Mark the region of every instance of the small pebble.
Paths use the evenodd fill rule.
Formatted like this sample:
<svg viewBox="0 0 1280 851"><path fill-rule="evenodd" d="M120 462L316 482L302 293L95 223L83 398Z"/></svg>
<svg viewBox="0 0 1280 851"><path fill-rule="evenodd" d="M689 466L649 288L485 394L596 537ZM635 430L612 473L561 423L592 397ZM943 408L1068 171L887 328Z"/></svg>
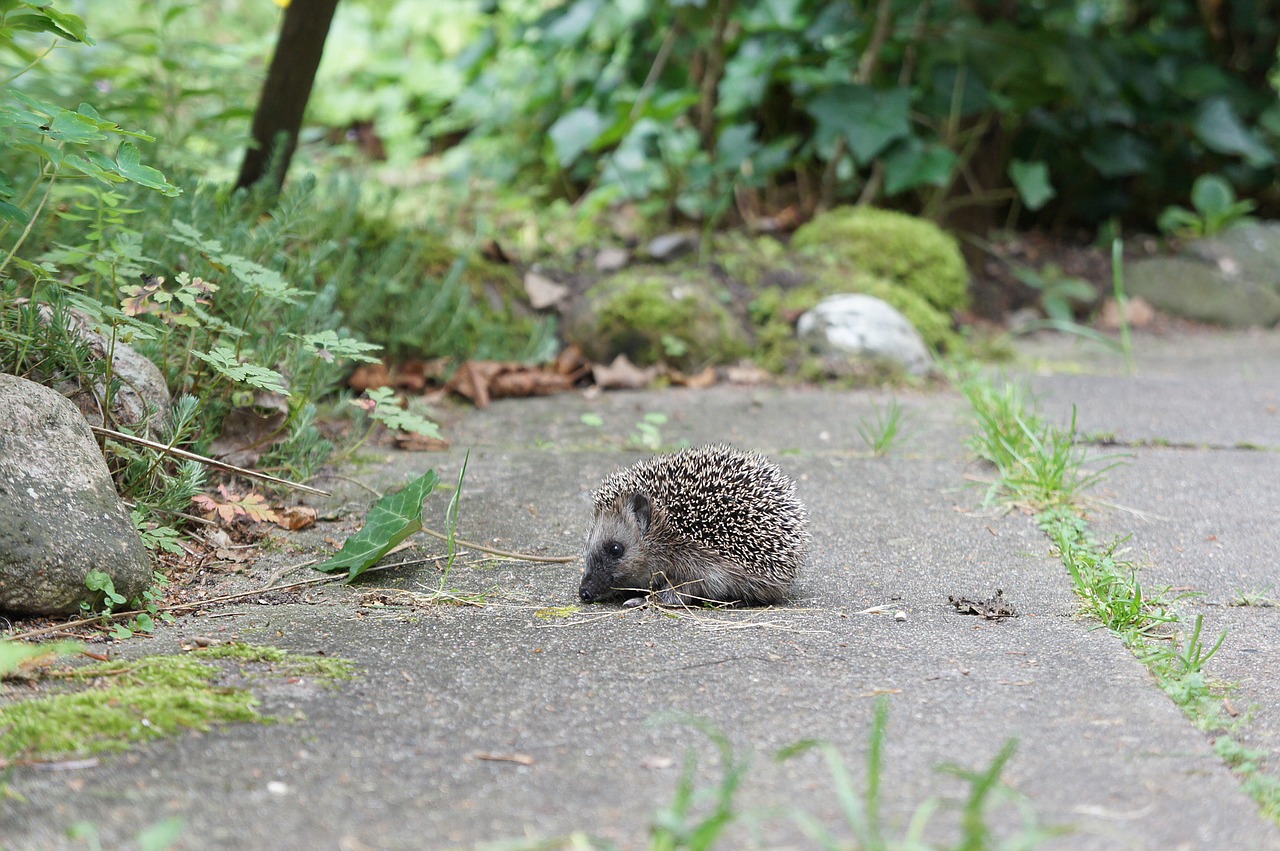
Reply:
<svg viewBox="0 0 1280 851"><path fill-rule="evenodd" d="M901 622L905 622L907 618L905 611L901 610L897 610L894 616L895 621Z"/></svg>

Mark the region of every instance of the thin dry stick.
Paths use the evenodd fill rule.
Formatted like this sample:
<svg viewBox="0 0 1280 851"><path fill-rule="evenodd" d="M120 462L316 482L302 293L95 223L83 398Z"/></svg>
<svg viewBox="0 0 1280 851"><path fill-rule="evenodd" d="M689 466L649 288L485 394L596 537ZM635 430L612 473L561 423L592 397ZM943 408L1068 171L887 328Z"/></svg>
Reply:
<svg viewBox="0 0 1280 851"><path fill-rule="evenodd" d="M188 460L193 460L208 466L248 477L267 481L293 489L323 496L331 496L329 492L223 462L143 438L97 426L90 426L95 433L111 439L143 445L157 451Z"/></svg>
<svg viewBox="0 0 1280 851"><path fill-rule="evenodd" d="M453 540L455 544L496 556L523 561L542 563L570 563L577 560L578 556L545 557L524 553L503 551L454 537ZM444 541L450 540L448 536L430 529L422 528L423 532Z"/></svg>

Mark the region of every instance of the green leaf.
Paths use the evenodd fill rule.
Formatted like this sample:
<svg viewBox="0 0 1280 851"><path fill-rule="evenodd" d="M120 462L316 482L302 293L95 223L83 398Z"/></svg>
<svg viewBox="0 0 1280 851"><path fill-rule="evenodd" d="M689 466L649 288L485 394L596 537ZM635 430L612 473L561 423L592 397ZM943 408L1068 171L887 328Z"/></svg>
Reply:
<svg viewBox="0 0 1280 851"><path fill-rule="evenodd" d="M29 215L20 208L6 201L0 200L0 219L6 219L17 223L24 226L30 221Z"/></svg>
<svg viewBox="0 0 1280 851"><path fill-rule="evenodd" d="M192 352L193 356L213 367L218 373L235 382L259 389L279 393L286 396L291 395L285 386L283 376L273 370L251 364L241 363L233 350L224 346L217 346L208 353Z"/></svg>
<svg viewBox="0 0 1280 851"><path fill-rule="evenodd" d="M129 142L122 142L117 153L115 171L122 177L141 186L159 191L164 195L172 197L180 194L180 190L168 182L160 171L141 164L141 155L136 146Z"/></svg>
<svg viewBox="0 0 1280 851"><path fill-rule="evenodd" d="M956 154L939 145L927 145L915 138L910 138L899 144L885 158L885 192L891 196L908 189L923 185L946 186L950 179L956 162Z"/></svg>
<svg viewBox="0 0 1280 851"><path fill-rule="evenodd" d="M376 563L393 548L410 536L423 528L421 516L424 502L439 482L439 477L432 469L399 491L386 495L373 505L367 516L365 526L358 532L347 538L338 554L314 567L321 572L349 571L346 582L350 582Z"/></svg>
<svg viewBox="0 0 1280 851"><path fill-rule="evenodd" d="M544 35L550 43L563 45L579 41L588 31L594 21L598 18L603 6L603 0L576 0L578 1L557 11L555 19L545 28Z"/></svg>
<svg viewBox="0 0 1280 851"><path fill-rule="evenodd" d="M817 139L819 143L843 136L856 161L862 166L868 163L895 141L908 135L910 131L909 120L910 90L906 88L879 91L870 87L839 84L818 95L808 104L807 109L817 122Z"/></svg>
<svg viewBox="0 0 1280 851"><path fill-rule="evenodd" d="M76 15L58 11L45 4L39 4L20 1L14 4L4 4L0 11L5 12L5 22L8 28L33 32L50 32L61 38L92 45L93 41L87 34L83 20ZM15 7L17 11L11 12Z"/></svg>
<svg viewBox="0 0 1280 851"><path fill-rule="evenodd" d="M63 109L59 109L49 124L46 132L50 139L71 144L82 144L102 140L106 138L100 126L100 122L78 113Z"/></svg>
<svg viewBox="0 0 1280 851"><path fill-rule="evenodd" d="M597 111L588 107L580 107L563 114L548 130L548 135L551 141L561 168L568 167L595 142L607 126L605 118Z"/></svg>
<svg viewBox="0 0 1280 851"><path fill-rule="evenodd" d="M434 439L443 439L437 424L407 410L400 406L394 392L390 388L383 387L366 390L367 400L350 400L351 404L364 410L374 419L384 423L388 428L415 433Z"/></svg>
<svg viewBox="0 0 1280 851"><path fill-rule="evenodd" d="M1242 156L1250 166L1261 168L1275 164L1275 152L1260 140L1256 134L1246 127L1230 103L1224 97L1215 97L1203 103L1197 113L1193 127L1196 136L1205 146L1218 153Z"/></svg>
<svg viewBox="0 0 1280 851"><path fill-rule="evenodd" d="M288 334L292 338L298 340L304 348L329 363L338 358L345 358L361 362L376 363L379 359L368 354L382 348L378 345L364 342L354 338L339 336L335 330L326 330L320 332L306 335Z"/></svg>
<svg viewBox="0 0 1280 851"><path fill-rule="evenodd" d="M1193 184L1191 192L1191 201L1194 208L1205 217L1218 214L1230 208L1235 203L1235 194L1230 184L1220 176L1213 174L1206 174L1197 178Z"/></svg>
<svg viewBox="0 0 1280 851"><path fill-rule="evenodd" d="M1022 202L1027 209L1033 211L1040 209L1043 205L1056 196L1056 191L1050 181L1047 163L1040 161L1028 162L1014 159L1009 167L1009 175L1022 200Z"/></svg>

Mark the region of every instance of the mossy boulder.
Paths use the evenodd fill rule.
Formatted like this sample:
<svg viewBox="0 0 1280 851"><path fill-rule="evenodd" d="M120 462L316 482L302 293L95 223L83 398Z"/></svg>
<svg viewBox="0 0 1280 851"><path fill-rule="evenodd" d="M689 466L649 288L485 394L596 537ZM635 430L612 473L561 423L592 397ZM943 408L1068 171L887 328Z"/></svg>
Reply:
<svg viewBox="0 0 1280 851"><path fill-rule="evenodd" d="M957 243L951 236L930 222L898 212L866 207L840 207L818 216L795 232L790 246L800 259L831 268L862 272L901 286L945 314L968 306L968 273ZM886 298L892 304L907 313L900 305Z"/></svg>
<svg viewBox="0 0 1280 851"><path fill-rule="evenodd" d="M622 353L637 364L646 365L664 361L686 370L712 363L731 363L746 354L749 348L744 328L728 308L729 292L707 271L688 267L675 271L636 267L601 280L584 294L565 330L567 341L579 344L588 357L605 362Z"/></svg>

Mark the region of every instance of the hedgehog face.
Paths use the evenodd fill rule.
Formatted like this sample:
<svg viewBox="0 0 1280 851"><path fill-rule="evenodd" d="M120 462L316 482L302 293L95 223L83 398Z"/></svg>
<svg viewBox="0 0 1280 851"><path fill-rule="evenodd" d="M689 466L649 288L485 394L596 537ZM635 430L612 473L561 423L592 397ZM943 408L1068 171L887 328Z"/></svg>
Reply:
<svg viewBox="0 0 1280 851"><path fill-rule="evenodd" d="M597 512L586 545L584 557L585 566L579 593L582 602L603 602L644 597L650 589L651 575L644 536L649 527L652 507L648 497L640 492L617 501L609 510Z"/></svg>

